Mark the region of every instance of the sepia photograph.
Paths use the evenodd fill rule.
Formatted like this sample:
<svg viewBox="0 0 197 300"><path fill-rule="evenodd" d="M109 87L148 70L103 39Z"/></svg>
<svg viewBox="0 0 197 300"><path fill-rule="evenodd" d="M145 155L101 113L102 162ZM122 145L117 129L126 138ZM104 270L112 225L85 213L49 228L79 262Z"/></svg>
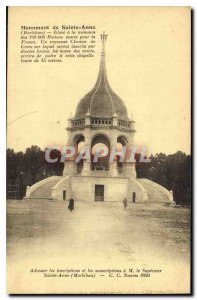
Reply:
<svg viewBox="0 0 197 300"><path fill-rule="evenodd" d="M191 209L192 205L191 192L191 8L186 6L168 7L120 7L67 7L9 6L7 10L7 147L6 151L7 173L6 227L7 231L7 294L41 294L152 295L187 295L191 294Z"/></svg>

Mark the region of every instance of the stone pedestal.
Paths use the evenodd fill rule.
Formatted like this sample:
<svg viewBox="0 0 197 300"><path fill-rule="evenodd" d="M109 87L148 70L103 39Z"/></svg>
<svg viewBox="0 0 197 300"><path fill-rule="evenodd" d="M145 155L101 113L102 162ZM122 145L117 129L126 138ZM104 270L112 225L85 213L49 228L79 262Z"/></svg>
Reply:
<svg viewBox="0 0 197 300"><path fill-rule="evenodd" d="M136 178L136 176L135 163L133 163L125 162L123 166L125 176L129 178Z"/></svg>
<svg viewBox="0 0 197 300"><path fill-rule="evenodd" d="M24 197L28 198L30 195L30 186L27 186L26 189L26 196Z"/></svg>
<svg viewBox="0 0 197 300"><path fill-rule="evenodd" d="M174 202L173 196L173 192L174 191L170 190L169 195L169 200L172 202Z"/></svg>

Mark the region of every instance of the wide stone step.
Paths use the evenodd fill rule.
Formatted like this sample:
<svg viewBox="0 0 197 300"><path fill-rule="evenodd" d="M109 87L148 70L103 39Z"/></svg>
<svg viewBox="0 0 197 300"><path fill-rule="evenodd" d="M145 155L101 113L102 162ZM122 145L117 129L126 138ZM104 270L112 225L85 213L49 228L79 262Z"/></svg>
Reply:
<svg viewBox="0 0 197 300"><path fill-rule="evenodd" d="M147 192L148 196L148 201L153 202L169 202L169 198L165 192L163 191L163 187L155 184L155 183L150 180L139 178L141 179L137 179L137 180L143 187ZM166 191L167 193L167 190Z"/></svg>
<svg viewBox="0 0 197 300"><path fill-rule="evenodd" d="M40 199L38 198L46 199L50 199L51 197L52 187L54 187L60 179L57 178L53 180L44 184L31 193L30 197L33 198Z"/></svg>

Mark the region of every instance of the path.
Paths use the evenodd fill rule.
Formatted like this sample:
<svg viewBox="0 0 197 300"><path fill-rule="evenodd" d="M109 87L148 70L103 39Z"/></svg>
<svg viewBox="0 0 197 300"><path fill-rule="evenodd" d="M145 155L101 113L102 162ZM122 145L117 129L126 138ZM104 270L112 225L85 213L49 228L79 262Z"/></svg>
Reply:
<svg viewBox="0 0 197 300"><path fill-rule="evenodd" d="M162 269L164 274L160 283L156 286L160 290L172 290L177 281L177 288L180 288L179 281L184 279L183 289L188 289L189 263L189 209L177 209L169 207L138 204L130 204L127 210L123 209L122 203L76 203L75 211L71 213L66 208L67 203L63 201L53 201L27 200L16 203L11 200L8 205L8 226L9 230L8 241L9 268L22 268L42 267L99 268L149 268ZM144 288L139 281L128 288L132 291L151 289L157 279L154 274L149 281L144 281ZM108 291L108 278L91 286L87 289ZM49 288L61 291L66 288L61 286L53 278L53 283ZM110 281L110 289L117 290L117 281ZM71 292L77 287L70 282L67 288ZM27 273L21 277L29 283L30 278ZM127 291L129 282L125 279L125 286L123 290ZM173 275L174 283L169 281L169 274ZM51 280L41 278L37 275L40 280ZM14 274L12 280L16 280ZM183 274L179 271L184 269Z"/></svg>

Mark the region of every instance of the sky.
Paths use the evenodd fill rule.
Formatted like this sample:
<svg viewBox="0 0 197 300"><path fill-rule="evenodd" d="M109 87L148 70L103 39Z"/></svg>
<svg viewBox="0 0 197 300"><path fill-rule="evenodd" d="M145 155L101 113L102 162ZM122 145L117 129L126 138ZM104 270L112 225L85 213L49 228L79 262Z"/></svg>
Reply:
<svg viewBox="0 0 197 300"><path fill-rule="evenodd" d="M105 30L108 35L106 46L106 63L108 80L112 88L123 100L128 110L128 114L136 123L135 145L147 147L148 154L162 152L168 154L179 150L190 154L190 100L191 86L190 73L190 9L186 7L140 7L104 7L84 8L54 7L14 7L9 9L8 36L8 76L7 99L7 122L11 124L7 125L7 147L12 148L16 151L23 151L32 145L38 145L43 149L48 146L56 145L61 146L66 144L66 134L67 119L74 114L79 100L92 88L96 81L99 69L101 45L100 40L100 34ZM20 62L20 26L65 25L79 25L77 24L96 25L96 52L94 58L78 59L68 58L64 63L26 64ZM22 118L18 117L29 114Z"/></svg>

